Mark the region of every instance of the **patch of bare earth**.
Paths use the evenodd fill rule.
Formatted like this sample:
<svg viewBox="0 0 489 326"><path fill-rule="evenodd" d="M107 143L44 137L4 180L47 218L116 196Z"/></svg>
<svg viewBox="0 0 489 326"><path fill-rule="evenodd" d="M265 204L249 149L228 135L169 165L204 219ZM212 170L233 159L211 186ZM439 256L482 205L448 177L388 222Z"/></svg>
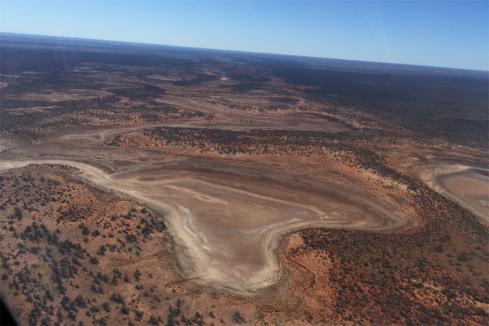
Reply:
<svg viewBox="0 0 489 326"><path fill-rule="evenodd" d="M76 324L80 323L102 325L144 323L153 325L175 322L199 324L222 321L228 323L233 320L250 320L254 314L254 308L248 305L241 299L206 294L180 277L172 253L174 249L161 217L135 203L92 188L69 176L71 169L67 168L42 166L27 167L0 174L0 256L3 268L0 293L9 305L20 324Z"/></svg>

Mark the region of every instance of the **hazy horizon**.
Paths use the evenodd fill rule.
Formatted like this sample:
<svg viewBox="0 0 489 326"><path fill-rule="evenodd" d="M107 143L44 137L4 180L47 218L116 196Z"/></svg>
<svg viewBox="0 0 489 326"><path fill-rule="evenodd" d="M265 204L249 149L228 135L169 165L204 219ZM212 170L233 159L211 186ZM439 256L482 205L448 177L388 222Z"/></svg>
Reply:
<svg viewBox="0 0 489 326"><path fill-rule="evenodd" d="M439 1L435 2L417 1L279 1L231 1L217 0L196 2L191 0L162 2L150 0L119 2L110 0L102 2L90 1L68 3L57 0L49 0L42 3L30 0L0 2L0 32L138 43L225 50L302 56L372 62L402 64L487 71L489 67L489 4L485 1Z"/></svg>
<svg viewBox="0 0 489 326"><path fill-rule="evenodd" d="M484 73L489 72L489 69L477 69L454 67L430 65L415 64L395 62L379 61L373 61L354 59L342 58L326 57L294 54L263 52L240 50L216 48L208 48L174 44L152 43L131 41L108 39L98 39L73 36L50 35L42 34L30 34L0 31L0 35L6 35L22 37L44 38L62 40L75 40L91 42L112 43L118 44L118 43L136 46L140 45L153 46L169 47L208 51L218 51L250 54L279 56L316 59L323 60L333 60L377 64L408 66L424 68L434 68L478 72L482 72Z"/></svg>

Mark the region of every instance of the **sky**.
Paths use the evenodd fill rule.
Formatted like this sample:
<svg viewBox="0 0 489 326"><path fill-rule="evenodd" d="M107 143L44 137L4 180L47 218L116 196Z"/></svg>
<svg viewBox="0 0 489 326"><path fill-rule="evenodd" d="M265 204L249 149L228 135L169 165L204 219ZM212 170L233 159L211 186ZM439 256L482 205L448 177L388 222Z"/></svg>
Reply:
<svg viewBox="0 0 489 326"><path fill-rule="evenodd" d="M400 63L482 70L489 70L489 0L412 0L408 1L394 0L387 1L353 0L334 1L322 0L106 0L0 0L0 32L7 32L161 44L269 53L287 54L368 61Z"/></svg>

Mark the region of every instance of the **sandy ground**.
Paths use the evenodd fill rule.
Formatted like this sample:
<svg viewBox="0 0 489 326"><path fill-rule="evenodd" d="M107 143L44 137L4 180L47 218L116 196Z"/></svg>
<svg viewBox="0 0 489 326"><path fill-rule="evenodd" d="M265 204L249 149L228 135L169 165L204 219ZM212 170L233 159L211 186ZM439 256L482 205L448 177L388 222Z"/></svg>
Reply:
<svg viewBox="0 0 489 326"><path fill-rule="evenodd" d="M327 115L312 115L305 112L296 112L292 111L280 112L255 112L251 115L250 112L233 110L226 106L218 103L206 103L197 98L193 98L165 96L164 100L157 100L157 102L173 105L190 110L202 111L214 115L215 119L210 121L205 121L198 123L199 126L216 127L235 130L266 129L308 130L338 132L352 130L352 128L347 124L329 120ZM246 120L246 125L241 122Z"/></svg>
<svg viewBox="0 0 489 326"><path fill-rule="evenodd" d="M0 137L0 153L4 151L13 147L13 143L5 139L1 139Z"/></svg>
<svg viewBox="0 0 489 326"><path fill-rule="evenodd" d="M440 86L437 79L409 79L411 83L437 90L428 94L417 91L413 101L405 101L405 92L395 81L407 82L404 74L365 71L312 61L301 68L288 62L255 60L224 55L211 60L192 53L176 54L175 62L150 51L158 61L151 65L140 65L142 52L125 49L122 57L104 47L97 61L79 62L78 56L66 55L57 63L44 56L34 58L50 70L23 71L23 64L9 66L8 85L0 83L5 99L0 144L0 171L2 175L2 249L0 256L4 269L0 290L8 295L8 306L17 312L23 324L67 324L67 320L105 324L190 324L261 324L265 325L336 324L487 324L487 316L477 307L487 301L487 225L481 222L487 211L488 171L474 166L488 164L482 120L487 119L486 85L479 80L460 86L455 97L451 85ZM34 46L46 49L47 45L20 45L17 51L4 51L13 63L32 60ZM301 84L301 75L316 70L318 80ZM71 254L79 248L90 251L83 262ZM87 300L87 307L75 307L78 294ZM128 274L129 283L116 274L115 267ZM166 127L163 133L141 130L154 127ZM37 234L38 225L45 225L50 233ZM443 97L443 120L439 118L439 99ZM332 82L338 72L344 75L336 86ZM116 292L127 301L110 299ZM103 301L111 301L112 310L104 308ZM57 83L63 71L66 83ZM59 241L45 241L59 234ZM247 318L235 318L237 312Z"/></svg>
<svg viewBox="0 0 489 326"><path fill-rule="evenodd" d="M423 175L424 181L431 187L438 192L457 202L461 205L468 209L487 223L489 223L489 170L487 169L459 164L451 164L432 169Z"/></svg>
<svg viewBox="0 0 489 326"><path fill-rule="evenodd" d="M143 170L124 172L111 175L92 165L68 160L17 160L0 162L0 170L24 167L31 164L51 164L71 166L79 170L81 178L100 188L123 194L142 203L165 216L175 240L182 248L179 259L185 267L184 271L190 277L207 284L241 293L251 293L275 283L280 278L280 270L275 250L281 236L291 231L312 226L322 226L330 228L346 228L368 230L388 230L402 227L408 224L407 218L378 203L368 202L353 198L347 201L336 198L322 198L322 207L277 198L281 191L270 189L271 196L255 193L216 183L200 180L195 176L175 177L165 171ZM300 199L303 194L296 194Z"/></svg>
<svg viewBox="0 0 489 326"><path fill-rule="evenodd" d="M37 101L58 102L78 100L85 100L95 98L102 97L110 95L110 93L103 91L92 91L81 89L72 89L72 90L65 92L56 91L52 90L48 90L43 92L35 93L29 93L15 98L20 99L27 101Z"/></svg>

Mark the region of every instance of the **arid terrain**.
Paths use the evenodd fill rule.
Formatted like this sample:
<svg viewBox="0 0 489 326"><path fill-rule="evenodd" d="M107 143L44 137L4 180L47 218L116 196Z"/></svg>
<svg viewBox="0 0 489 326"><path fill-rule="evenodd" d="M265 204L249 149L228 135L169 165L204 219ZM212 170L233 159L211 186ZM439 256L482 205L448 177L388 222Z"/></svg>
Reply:
<svg viewBox="0 0 489 326"><path fill-rule="evenodd" d="M0 218L1 298L19 325L218 325L249 324L266 325L447 324L485 325L489 324L489 78L486 72L132 44L0 34Z"/></svg>

